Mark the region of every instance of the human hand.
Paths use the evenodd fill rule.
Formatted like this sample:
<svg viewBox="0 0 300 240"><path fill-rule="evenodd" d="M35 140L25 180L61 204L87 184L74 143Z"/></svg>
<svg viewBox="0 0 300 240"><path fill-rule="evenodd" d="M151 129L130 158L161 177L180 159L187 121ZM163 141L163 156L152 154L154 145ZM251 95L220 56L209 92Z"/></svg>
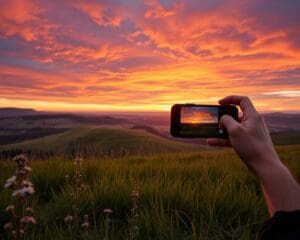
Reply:
<svg viewBox="0 0 300 240"><path fill-rule="evenodd" d="M232 146L238 155L248 167L251 170L256 174L260 170L263 168L267 168L273 164L280 163L280 162L275 151L267 128L261 115L257 111L248 97L240 96L229 96L218 101L222 105L229 105L231 104L240 106L243 113L243 115L239 122L238 122L228 115L223 115L220 120L220 127L225 128L229 134L229 139L222 139L212 138L206 140L208 144L216 146Z"/></svg>

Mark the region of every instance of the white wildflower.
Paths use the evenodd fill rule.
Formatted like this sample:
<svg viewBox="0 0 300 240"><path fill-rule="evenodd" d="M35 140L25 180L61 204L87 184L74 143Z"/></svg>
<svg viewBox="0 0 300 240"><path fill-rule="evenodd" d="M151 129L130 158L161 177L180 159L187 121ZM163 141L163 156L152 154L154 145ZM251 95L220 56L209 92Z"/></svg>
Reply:
<svg viewBox="0 0 300 240"><path fill-rule="evenodd" d="M64 220L66 223L73 222L73 216L67 215Z"/></svg>
<svg viewBox="0 0 300 240"><path fill-rule="evenodd" d="M10 205L6 207L5 210L7 212L13 212L15 208L14 205Z"/></svg>
<svg viewBox="0 0 300 240"><path fill-rule="evenodd" d="M33 188L33 184L27 179L25 180L23 180L21 184L22 187L28 187L29 189L29 187Z"/></svg>
<svg viewBox="0 0 300 240"><path fill-rule="evenodd" d="M10 177L10 178L6 180L6 182L4 186L6 187L4 188L11 188L15 185L17 177L15 176L14 176Z"/></svg>
<svg viewBox="0 0 300 240"><path fill-rule="evenodd" d="M32 224L34 225L35 223L36 225L36 221L34 217L30 216L25 216L21 218L20 222L25 225Z"/></svg>
<svg viewBox="0 0 300 240"><path fill-rule="evenodd" d="M80 225L80 226L82 229L87 230L89 227L89 222L85 222Z"/></svg>
<svg viewBox="0 0 300 240"><path fill-rule="evenodd" d="M28 207L26 208L25 209L26 213L33 214L34 211L33 208Z"/></svg>
<svg viewBox="0 0 300 240"><path fill-rule="evenodd" d="M18 155L13 158L13 160L19 165L17 166L22 166L26 164L28 160L26 155L24 154L20 154L22 155Z"/></svg>
<svg viewBox="0 0 300 240"><path fill-rule="evenodd" d="M30 196L34 194L35 191L33 187L23 187L23 188L16 190L11 194L15 197L25 198Z"/></svg>
<svg viewBox="0 0 300 240"><path fill-rule="evenodd" d="M21 166L20 168L16 170L16 174L19 175L26 175L32 171L31 167L27 166Z"/></svg>
<svg viewBox="0 0 300 240"><path fill-rule="evenodd" d="M88 230L89 226L88 215L84 215L84 217L83 215L84 221L80 226L83 230Z"/></svg>
<svg viewBox="0 0 300 240"><path fill-rule="evenodd" d="M4 227L5 230L8 231L12 229L13 229L13 224L10 222L9 222L5 224Z"/></svg>
<svg viewBox="0 0 300 240"><path fill-rule="evenodd" d="M104 209L103 212L105 215L109 216L113 211L110 209Z"/></svg>

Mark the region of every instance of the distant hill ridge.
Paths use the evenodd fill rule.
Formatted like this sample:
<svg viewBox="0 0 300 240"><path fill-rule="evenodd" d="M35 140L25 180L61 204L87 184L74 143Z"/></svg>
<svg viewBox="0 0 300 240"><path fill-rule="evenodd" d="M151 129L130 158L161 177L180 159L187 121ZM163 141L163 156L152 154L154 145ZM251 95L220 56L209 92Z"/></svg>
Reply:
<svg viewBox="0 0 300 240"><path fill-rule="evenodd" d="M24 120L32 121L36 121L50 119L54 120L57 119L67 119L78 123L87 124L107 124L111 125L124 124L131 123L138 126L135 128L145 128L146 125L154 127L152 126L163 124L168 124L169 119L169 115L163 113L159 119L158 119L149 115L146 119L138 115L134 118L121 117L117 117L106 113L105 115L95 115L91 114L87 115L83 113L67 113L51 112L37 111L33 109L29 108L0 108L0 121L6 118L19 117ZM295 130L298 131L300 130L300 113L293 113L275 112L263 114L265 121L271 132L284 131L288 130L291 131ZM146 129L148 131L152 133L153 129ZM1 122L0 127L1 129Z"/></svg>
<svg viewBox="0 0 300 240"><path fill-rule="evenodd" d="M300 129L300 114L298 113L288 113L276 112L272 112L274 113L263 114L265 121L268 127L271 129L274 127L277 128L282 128L299 131Z"/></svg>
<svg viewBox="0 0 300 240"><path fill-rule="evenodd" d="M11 117L27 115L32 115L37 114L39 113L35 110L30 108L14 108L9 107L5 108L0 108L0 118L5 117Z"/></svg>
<svg viewBox="0 0 300 240"><path fill-rule="evenodd" d="M112 117L110 116L83 116L78 114L66 113L57 113L53 114L41 114L29 116L23 116L21 117L25 120L36 120L55 119L63 118L67 119L71 119L77 122L89 124L97 123L98 124L116 124L127 123L129 122L125 119Z"/></svg>

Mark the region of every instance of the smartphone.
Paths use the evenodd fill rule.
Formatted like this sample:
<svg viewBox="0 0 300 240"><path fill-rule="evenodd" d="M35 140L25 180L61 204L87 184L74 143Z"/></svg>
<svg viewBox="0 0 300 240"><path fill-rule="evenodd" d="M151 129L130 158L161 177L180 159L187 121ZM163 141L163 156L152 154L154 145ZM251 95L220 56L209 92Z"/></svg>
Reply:
<svg viewBox="0 0 300 240"><path fill-rule="evenodd" d="M186 104L174 104L171 109L171 120L170 129L171 135L175 137L188 138L227 138L228 136L227 132L219 127L219 122L222 115L227 114L231 116L236 120L238 120L238 110L236 106L230 105L226 106L216 105L208 105Z"/></svg>

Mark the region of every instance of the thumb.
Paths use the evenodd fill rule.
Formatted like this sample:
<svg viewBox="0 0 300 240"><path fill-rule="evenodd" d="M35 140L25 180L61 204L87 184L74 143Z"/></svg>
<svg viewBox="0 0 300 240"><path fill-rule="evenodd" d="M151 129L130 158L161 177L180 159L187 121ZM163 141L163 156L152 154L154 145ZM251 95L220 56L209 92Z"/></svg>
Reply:
<svg viewBox="0 0 300 240"><path fill-rule="evenodd" d="M226 129L230 136L235 135L240 132L242 131L242 125L230 116L231 115L223 115L220 120L220 127Z"/></svg>

